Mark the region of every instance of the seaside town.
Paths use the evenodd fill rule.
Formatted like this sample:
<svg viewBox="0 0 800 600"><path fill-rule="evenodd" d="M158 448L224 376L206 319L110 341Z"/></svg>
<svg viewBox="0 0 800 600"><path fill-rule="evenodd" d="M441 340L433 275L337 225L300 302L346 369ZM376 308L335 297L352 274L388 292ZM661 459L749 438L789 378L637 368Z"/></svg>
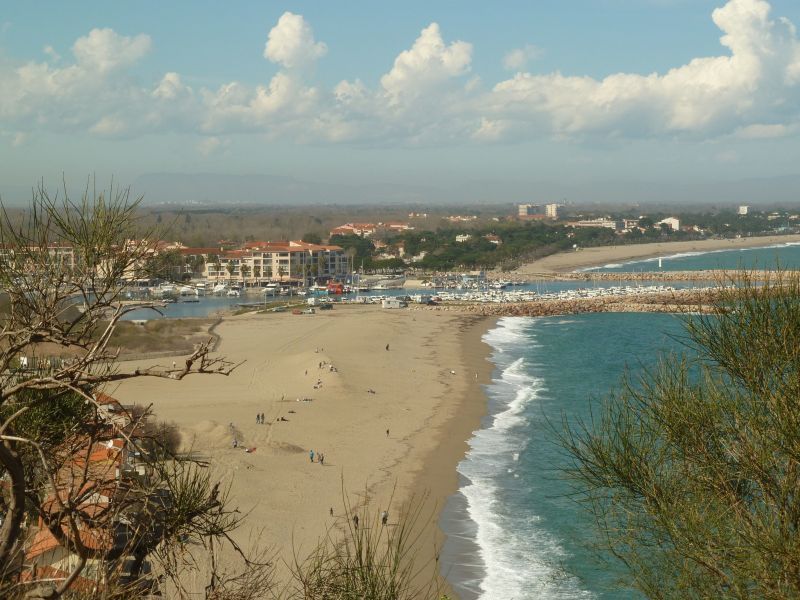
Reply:
<svg viewBox="0 0 800 600"><path fill-rule="evenodd" d="M800 140L800 3L778 0L515 3L498 8L481 0L452 3L191 3L17 3L0 15L0 600L794 600L800 598L800 188L795 146Z"/></svg>

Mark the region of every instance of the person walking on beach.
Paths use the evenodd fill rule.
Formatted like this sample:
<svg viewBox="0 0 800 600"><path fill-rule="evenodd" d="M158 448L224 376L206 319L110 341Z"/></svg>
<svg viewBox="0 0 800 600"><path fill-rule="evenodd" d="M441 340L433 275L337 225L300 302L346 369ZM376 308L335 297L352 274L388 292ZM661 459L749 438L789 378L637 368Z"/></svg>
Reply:
<svg viewBox="0 0 800 600"><path fill-rule="evenodd" d="M390 431L387 427L386 432L386 436L388 439L390 432Z"/></svg>
<svg viewBox="0 0 800 600"><path fill-rule="evenodd" d="M381 522L384 527L388 524L388 520L389 514L388 516L388 511L384 510L382 513L381 518Z"/></svg>
<svg viewBox="0 0 800 600"><path fill-rule="evenodd" d="M390 344L389 346L388 342L385 347L386 351L389 351Z"/></svg>
<svg viewBox="0 0 800 600"><path fill-rule="evenodd" d="M314 461L314 451L312 448L309 453L310 461L312 464Z"/></svg>
<svg viewBox="0 0 800 600"><path fill-rule="evenodd" d="M334 511L333 507L330 507L330 516L333 517L334 515Z"/></svg>
<svg viewBox="0 0 800 600"><path fill-rule="evenodd" d="M358 515L354 515L353 518L354 527L357 531L359 523L359 519Z"/></svg>
<svg viewBox="0 0 800 600"><path fill-rule="evenodd" d="M324 453L320 453L319 456L319 462L323 467L324 465L325 456Z"/></svg>

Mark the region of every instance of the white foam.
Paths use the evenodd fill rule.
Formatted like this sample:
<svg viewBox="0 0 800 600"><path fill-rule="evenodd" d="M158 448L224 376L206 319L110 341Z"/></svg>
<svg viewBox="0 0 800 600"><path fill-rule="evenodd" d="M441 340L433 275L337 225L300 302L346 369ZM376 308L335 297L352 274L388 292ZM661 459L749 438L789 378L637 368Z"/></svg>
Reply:
<svg viewBox="0 0 800 600"><path fill-rule="evenodd" d="M719 253L732 252L744 252L768 249L776 249L796 246L800 246L800 242L788 242L762 246L743 248L724 248L702 251L693 251L662 255L640 259L635 259L621 263L611 263L600 266L588 267L577 269L573 272L587 272L605 269L614 269L633 265L637 264L652 263L660 260L665 261Z"/></svg>
<svg viewBox="0 0 800 600"><path fill-rule="evenodd" d="M544 389L544 381L532 376L521 353L531 347L533 318L507 317L498 321L498 326L483 337L495 350L493 356L501 372L489 387L489 393L494 399L507 400L488 427L477 431L469 442L470 448L465 459L459 466L459 470L470 482L460 490L466 499L468 516L477 524L476 541L486 574L480 585L482 599L512 598L516 600L528 599L593 598L593 594L581 589L576 580L558 581L555 565L564 554L558 542L549 535L532 526L539 518L534 515L523 515L513 521L503 514L503 508L499 501L498 473L518 479L520 475L512 468L524 450L527 431L525 409L539 398Z"/></svg>

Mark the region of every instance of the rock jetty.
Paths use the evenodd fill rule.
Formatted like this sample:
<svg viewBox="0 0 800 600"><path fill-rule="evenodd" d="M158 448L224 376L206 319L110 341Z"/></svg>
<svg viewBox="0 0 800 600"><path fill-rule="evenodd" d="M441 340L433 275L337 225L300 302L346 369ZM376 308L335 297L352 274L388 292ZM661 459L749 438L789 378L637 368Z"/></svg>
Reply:
<svg viewBox="0 0 800 600"><path fill-rule="evenodd" d="M411 305L416 310L434 310L455 311L488 316L555 316L577 314L612 312L687 313L708 312L711 302L721 293L721 288L676 290L660 293L608 295L599 297L547 298L529 301L490 304L467 302L451 302L436 306Z"/></svg>

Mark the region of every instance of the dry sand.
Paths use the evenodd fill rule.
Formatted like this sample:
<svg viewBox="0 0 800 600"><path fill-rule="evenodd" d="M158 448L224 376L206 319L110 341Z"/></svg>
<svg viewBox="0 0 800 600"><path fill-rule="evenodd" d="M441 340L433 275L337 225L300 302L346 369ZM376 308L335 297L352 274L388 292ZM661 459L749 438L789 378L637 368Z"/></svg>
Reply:
<svg viewBox="0 0 800 600"><path fill-rule="evenodd" d="M209 458L218 477L232 481L231 499L242 510L251 512L237 538L245 544L252 533L274 546L283 560L292 561L293 548L305 555L330 528L342 525L342 485L353 503L368 497L373 515L388 508L391 524L411 497L428 493L427 514L439 509L457 486L456 464L466 451L466 440L485 414L486 400L481 387L491 375L487 346L479 340L493 321L487 318L429 311L383 310L377 307L337 306L334 310L313 315L272 314L226 317L216 330L222 340L216 351L234 361L247 361L230 376L194 376L179 382L156 379L131 380L111 392L125 403L152 403L159 419L177 422L202 455ZM434 558L443 538L437 527L429 527L421 545L431 575L436 569ZM232 448L231 422L240 445L256 449L251 453ZM309 449L325 454L325 466L309 460ZM170 364L170 359L161 359L127 365ZM256 425L256 413L265 412L266 425ZM334 365L336 372L318 366L320 362Z"/></svg>
<svg viewBox="0 0 800 600"><path fill-rule="evenodd" d="M521 274L567 272L582 268L593 267L630 260L672 255L676 253L748 248L800 242L800 235L750 237L734 239L670 242L585 248L580 250L554 254L524 265L517 270Z"/></svg>

